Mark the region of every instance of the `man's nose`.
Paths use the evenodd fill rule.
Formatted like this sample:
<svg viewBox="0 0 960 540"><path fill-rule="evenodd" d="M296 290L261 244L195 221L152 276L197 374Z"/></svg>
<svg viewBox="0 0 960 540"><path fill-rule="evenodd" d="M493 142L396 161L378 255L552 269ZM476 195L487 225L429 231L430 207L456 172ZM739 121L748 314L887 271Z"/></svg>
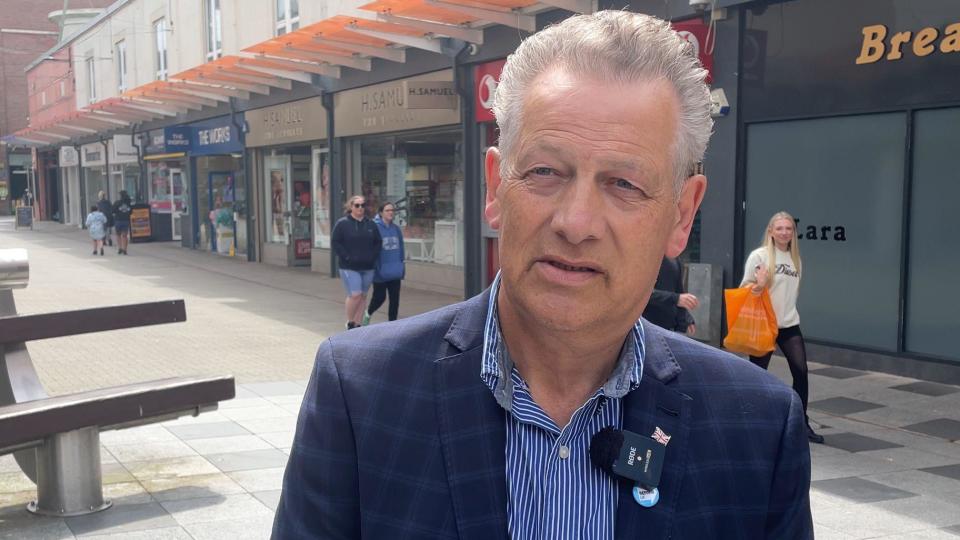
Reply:
<svg viewBox="0 0 960 540"><path fill-rule="evenodd" d="M559 197L557 206L554 210L551 225L552 230L571 244L579 244L590 239L599 239L602 235L605 224L604 198L599 185L593 178L578 176L566 186Z"/></svg>

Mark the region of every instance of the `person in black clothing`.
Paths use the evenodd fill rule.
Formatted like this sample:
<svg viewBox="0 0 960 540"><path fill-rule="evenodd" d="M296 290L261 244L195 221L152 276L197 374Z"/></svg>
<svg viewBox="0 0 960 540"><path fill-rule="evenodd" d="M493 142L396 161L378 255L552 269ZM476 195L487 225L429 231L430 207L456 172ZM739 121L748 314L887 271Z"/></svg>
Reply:
<svg viewBox="0 0 960 540"><path fill-rule="evenodd" d="M338 257L341 279L347 295L345 303L347 321L346 326L347 330L361 326L362 320L366 305L366 295L374 278L374 270L382 245L382 239L377 225L367 217L365 212L366 202L364 196L354 195L348 201L345 209L346 215L338 220L334 226L331 239L332 247Z"/></svg>
<svg viewBox="0 0 960 540"><path fill-rule="evenodd" d="M130 227L130 217L132 210L132 203L131 199L126 191L121 191L119 200L114 203L113 208L113 220L118 242L118 254L128 255L128 250Z"/></svg>
<svg viewBox="0 0 960 540"><path fill-rule="evenodd" d="M696 296L685 292L682 283L682 270L678 260L664 256L652 294L643 313L643 317L654 324L666 329L690 335L695 334L695 327L694 320L690 312L698 306L699 302Z"/></svg>
<svg viewBox="0 0 960 540"><path fill-rule="evenodd" d="M111 229L114 225L113 206L104 191L99 191L98 196L97 209L107 217L107 223L105 227L105 233L104 242L106 245L113 246L112 235Z"/></svg>

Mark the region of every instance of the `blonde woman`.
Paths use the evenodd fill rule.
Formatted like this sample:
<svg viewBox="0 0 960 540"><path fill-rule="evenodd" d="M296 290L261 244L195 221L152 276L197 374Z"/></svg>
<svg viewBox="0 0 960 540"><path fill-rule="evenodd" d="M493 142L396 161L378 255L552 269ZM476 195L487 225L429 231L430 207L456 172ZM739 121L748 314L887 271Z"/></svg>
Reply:
<svg viewBox="0 0 960 540"><path fill-rule="evenodd" d="M762 244L748 256L741 287L749 286L757 295L766 288L768 290L779 328L777 344L787 361L793 380L793 387L801 399L806 414L808 402L808 370L804 342L800 327L800 320L796 305L798 297L802 267L796 233L794 217L782 210L771 217L766 228ZM759 357L750 356L750 361L763 369L767 369L771 358L772 352ZM809 441L822 444L825 439L811 428L807 416L807 432Z"/></svg>
<svg viewBox="0 0 960 540"><path fill-rule="evenodd" d="M366 216L366 199L361 195L354 195L348 199L344 209L346 214L335 223L332 233L331 245L338 258L340 276L347 296L345 301L346 325L347 330L361 326L366 305L366 295L374 279L375 268L382 246L382 239L377 225Z"/></svg>

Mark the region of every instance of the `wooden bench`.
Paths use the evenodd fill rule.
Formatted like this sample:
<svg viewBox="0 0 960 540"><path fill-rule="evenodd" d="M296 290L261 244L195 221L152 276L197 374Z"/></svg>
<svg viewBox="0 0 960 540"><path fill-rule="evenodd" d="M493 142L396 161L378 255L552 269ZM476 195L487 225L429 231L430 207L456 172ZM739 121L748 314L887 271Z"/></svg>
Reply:
<svg viewBox="0 0 960 540"><path fill-rule="evenodd" d="M21 469L37 486L37 499L27 505L28 510L39 514L65 516L81 515L109 508L111 502L103 497L100 463L99 431L133 427L216 409L218 402L235 397L234 377L180 377L100 389L54 397L48 396L43 388L26 348L27 341L184 321L186 317L184 301L178 300L88 309L46 314L17 315L12 290L27 286L29 270L26 250L0 250L0 455L12 453Z"/></svg>

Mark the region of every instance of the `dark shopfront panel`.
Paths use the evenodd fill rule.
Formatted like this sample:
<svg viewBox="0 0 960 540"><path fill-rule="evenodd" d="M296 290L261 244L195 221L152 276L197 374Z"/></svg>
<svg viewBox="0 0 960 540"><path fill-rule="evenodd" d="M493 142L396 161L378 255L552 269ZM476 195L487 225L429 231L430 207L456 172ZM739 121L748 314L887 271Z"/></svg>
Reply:
<svg viewBox="0 0 960 540"><path fill-rule="evenodd" d="M896 109L960 101L957 83L960 66L960 3L956 0L794 0L770 5L760 3L744 8L743 64L741 85L742 115L746 122L768 119ZM891 43L902 32L910 32L909 40L899 47Z"/></svg>
<svg viewBox="0 0 960 540"><path fill-rule="evenodd" d="M778 210L787 210L799 219L798 240L804 261L804 278L799 305L804 333L815 343L833 346L831 357L852 367L873 367L908 374L960 380L960 371L948 367L960 363L953 337L960 332L960 321L951 308L960 302L960 290L952 285L960 251L960 236L951 213L960 194L955 163L960 147L956 132L960 119L960 97L955 82L960 62L960 6L953 0L907 0L857 1L799 0L744 10L745 26L741 113L744 122L741 152L745 206L742 235L744 255L757 245L768 217ZM930 371L934 364L908 362L908 357L944 362L943 371ZM899 32L905 41L899 58L890 38ZM882 46L874 37L886 33Z"/></svg>

